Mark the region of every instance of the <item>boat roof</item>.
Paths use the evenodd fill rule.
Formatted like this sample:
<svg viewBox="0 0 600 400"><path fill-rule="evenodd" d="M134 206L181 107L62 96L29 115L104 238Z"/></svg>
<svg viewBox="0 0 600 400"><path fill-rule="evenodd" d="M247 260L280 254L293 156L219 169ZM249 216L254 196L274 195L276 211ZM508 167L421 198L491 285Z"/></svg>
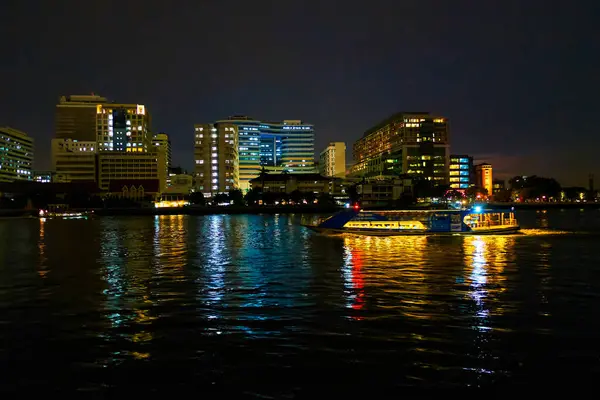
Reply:
<svg viewBox="0 0 600 400"><path fill-rule="evenodd" d="M477 213L503 212L511 212L511 210L486 209L478 211L471 209L462 210L454 209L437 210L431 209L433 210L360 210L361 213L383 213L381 214L388 213L466 213L470 212Z"/></svg>

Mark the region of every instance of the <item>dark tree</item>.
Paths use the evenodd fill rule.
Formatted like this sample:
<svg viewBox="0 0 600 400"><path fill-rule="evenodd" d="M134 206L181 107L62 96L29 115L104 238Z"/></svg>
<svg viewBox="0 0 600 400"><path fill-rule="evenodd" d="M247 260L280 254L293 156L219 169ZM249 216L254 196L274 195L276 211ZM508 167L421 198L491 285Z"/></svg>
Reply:
<svg viewBox="0 0 600 400"><path fill-rule="evenodd" d="M200 192L193 192L192 194L191 192L189 199L190 199L190 203L196 205L203 206L206 204L206 200L204 195Z"/></svg>
<svg viewBox="0 0 600 400"><path fill-rule="evenodd" d="M229 192L228 196L229 200L234 202L232 203L235 205L243 205L245 204L244 200L244 196L241 190L237 189L234 189Z"/></svg>
<svg viewBox="0 0 600 400"><path fill-rule="evenodd" d="M256 188L252 188L246 193L245 198L246 203L250 206L256 205L261 198L261 194L260 190Z"/></svg>

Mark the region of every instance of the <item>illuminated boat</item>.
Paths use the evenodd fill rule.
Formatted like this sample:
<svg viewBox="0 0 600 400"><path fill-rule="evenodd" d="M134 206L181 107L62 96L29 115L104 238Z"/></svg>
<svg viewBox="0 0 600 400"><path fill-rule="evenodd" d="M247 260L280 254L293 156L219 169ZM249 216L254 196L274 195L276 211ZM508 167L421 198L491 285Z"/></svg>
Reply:
<svg viewBox="0 0 600 400"><path fill-rule="evenodd" d="M519 232L520 228L518 224L513 211L491 210L476 207L469 210L363 210L354 209L342 211L324 220L316 225L304 225L317 232L326 233L348 233L375 236L422 235L456 235L513 234Z"/></svg>
<svg viewBox="0 0 600 400"><path fill-rule="evenodd" d="M39 211L39 217L46 219L54 218L69 219L78 219L87 218L93 211L71 211L67 205L57 204L49 205L47 210L41 209Z"/></svg>

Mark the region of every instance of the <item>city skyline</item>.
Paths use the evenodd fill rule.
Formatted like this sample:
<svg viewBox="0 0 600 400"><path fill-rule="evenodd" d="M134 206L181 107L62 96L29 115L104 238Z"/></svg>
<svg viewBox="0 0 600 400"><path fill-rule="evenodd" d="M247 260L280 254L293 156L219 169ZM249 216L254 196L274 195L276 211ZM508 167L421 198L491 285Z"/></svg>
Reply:
<svg viewBox="0 0 600 400"><path fill-rule="evenodd" d="M600 83L594 72L600 62L593 48L594 39L592 1L581 1L571 8L548 10L539 2L453 2L451 6L437 2L376 2L370 7L356 7L362 3L347 1L341 9L334 2L313 7L293 1L282 4L249 4L235 2L168 9L155 2L144 2L142 7L124 6L121 13L112 13L111 8L66 1L64 7L8 1L0 5L0 14L12 16L3 27L5 36L15 38L0 44L5 60L0 77L0 124L26 132L36 141L36 169L47 169L50 164L50 140L54 135L54 106L61 95L95 92L119 101L146 104L153 111L153 132L166 132L172 138L174 163L192 170L193 125L199 121L215 121L238 113L276 120L299 118L315 126L315 156L332 141L344 141L349 147L378 121L398 111L420 109L446 116L451 122L451 152L472 155L476 161L494 164L495 177L533 174L554 177L563 184L586 186L588 173L600 174L593 149L599 145L593 115L600 102L593 96ZM193 23L202 16L226 14L232 23L228 31L216 30L220 20L202 18L202 24ZM129 13L142 9L139 25L126 23ZM101 50L109 40L112 54L119 54L119 64ZM150 63L140 59L138 50L148 52ZM243 29L246 20L253 20L253 30ZM110 19L111 32L99 28ZM86 30L86 35L70 35L70 31ZM143 26L162 26L157 31Z"/></svg>

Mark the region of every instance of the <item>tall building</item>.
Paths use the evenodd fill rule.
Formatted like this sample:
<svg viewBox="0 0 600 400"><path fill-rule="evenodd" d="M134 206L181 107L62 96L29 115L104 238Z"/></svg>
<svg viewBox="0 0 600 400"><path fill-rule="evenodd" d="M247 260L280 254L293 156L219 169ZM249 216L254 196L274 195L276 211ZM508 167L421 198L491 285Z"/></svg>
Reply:
<svg viewBox="0 0 600 400"><path fill-rule="evenodd" d="M487 163L483 163L475 166L476 176L476 185L481 188L483 188L487 190L489 196L493 195L493 182L492 165Z"/></svg>
<svg viewBox="0 0 600 400"><path fill-rule="evenodd" d="M130 152L147 152L151 151L152 145L152 136L150 132L150 115L147 111L145 105L133 104L125 104L108 103L104 104L98 104L96 110L96 124L98 148L99 152L107 151Z"/></svg>
<svg viewBox="0 0 600 400"><path fill-rule="evenodd" d="M362 138L355 142L353 149L353 155L355 164L350 172L354 175L368 176L408 174L416 178L427 179L439 184L448 183L449 154L449 145L448 120L443 117L431 115L427 112L402 112L393 115L365 132Z"/></svg>
<svg viewBox="0 0 600 400"><path fill-rule="evenodd" d="M315 172L314 159L314 127L310 124L306 124L299 120L285 120L281 122L269 122L257 120L246 116L232 116L228 119L217 121L217 123L235 124L238 128L239 140L239 163L240 187L243 191L250 189L250 180L258 176L263 167L270 170L277 171L285 170L290 173L308 173Z"/></svg>
<svg viewBox="0 0 600 400"><path fill-rule="evenodd" d="M33 176L34 140L25 133L21 131L8 127L0 127L0 182L27 181L31 181Z"/></svg>
<svg viewBox="0 0 600 400"><path fill-rule="evenodd" d="M338 177L345 177L346 167L345 163L346 145L344 142L331 142L320 154L319 166L322 170L322 172L325 176Z"/></svg>
<svg viewBox="0 0 600 400"><path fill-rule="evenodd" d="M473 174L473 158L467 155L450 155L449 174L449 182L452 189L464 190L475 184Z"/></svg>
<svg viewBox="0 0 600 400"><path fill-rule="evenodd" d="M194 126L195 136L195 144L194 151L196 188L207 197L212 197L219 193L227 193L232 190L239 188L239 158L238 125L225 122L219 122L214 124L198 124Z"/></svg>
<svg viewBox="0 0 600 400"><path fill-rule="evenodd" d="M167 168L172 168L172 155L171 142L169 136L165 133L158 133L153 135L153 143L155 147L163 148L165 152Z"/></svg>
<svg viewBox="0 0 600 400"><path fill-rule="evenodd" d="M105 98L98 96L73 95L61 97L56 108L56 138L52 141L53 166L56 172L55 180L65 182L88 180L95 180L102 190L109 190L111 180L124 184L141 181L160 190L166 189L167 167L170 151L167 138L167 146L155 146L151 132L151 118L147 108L141 104L118 103L110 102ZM164 137L159 135L158 139L162 141Z"/></svg>
<svg viewBox="0 0 600 400"><path fill-rule="evenodd" d="M96 122L97 106L101 104L107 103L107 99L103 97L94 95L71 95L60 97L59 102L56 106L55 121L55 137L61 139L69 139L83 141L97 141Z"/></svg>
<svg viewBox="0 0 600 400"><path fill-rule="evenodd" d="M51 149L52 169L54 172L54 180L57 182L67 182L84 181L95 182L97 179L96 170L97 172L97 162L96 158L97 150L97 141L82 141L67 139L58 139L56 138L51 140Z"/></svg>

